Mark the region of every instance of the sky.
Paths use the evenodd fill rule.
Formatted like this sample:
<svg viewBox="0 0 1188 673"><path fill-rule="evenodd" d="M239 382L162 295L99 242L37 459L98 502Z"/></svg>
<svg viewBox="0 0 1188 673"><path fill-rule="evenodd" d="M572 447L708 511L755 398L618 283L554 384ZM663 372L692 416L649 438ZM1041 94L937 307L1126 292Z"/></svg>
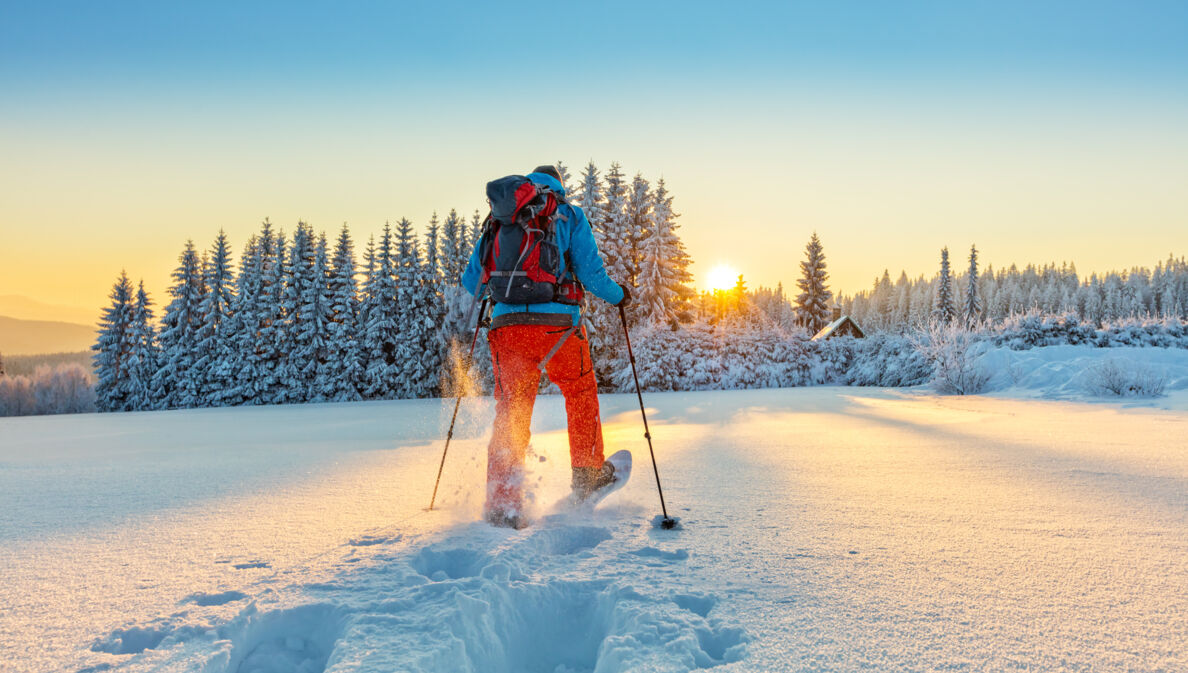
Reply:
<svg viewBox="0 0 1188 673"><path fill-rule="evenodd" d="M883 272L934 275L944 245L960 260L975 243L984 264L1072 261L1082 271L1129 268L1188 253L1188 6L1181 2L754 2L735 6L686 0L643 3L291 2L3 2L0 13L0 293L72 307L102 307L120 269L143 281L160 305L186 239L206 248L223 228L237 251L265 217L290 231L299 219L331 232L348 222L358 242L404 216L422 228L433 213L482 207L485 181L559 159L575 172L591 160L604 172L613 160L653 181L663 176L672 194L699 288L711 268L725 263L741 271L751 286L795 285L805 243L815 230L823 242L834 290L849 293L866 288Z"/></svg>

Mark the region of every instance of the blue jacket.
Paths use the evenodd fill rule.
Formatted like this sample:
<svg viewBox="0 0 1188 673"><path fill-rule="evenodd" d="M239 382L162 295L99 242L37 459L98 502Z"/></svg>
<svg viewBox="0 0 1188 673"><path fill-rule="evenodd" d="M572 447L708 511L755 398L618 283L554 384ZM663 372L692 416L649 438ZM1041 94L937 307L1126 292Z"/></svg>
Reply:
<svg viewBox="0 0 1188 673"><path fill-rule="evenodd" d="M607 275L590 223L581 208L570 204L562 204L559 209L564 218L557 219L556 243L562 255L569 250L574 274L588 292L611 304L618 304L623 298L622 288ZM580 306L553 302L535 304L512 304L496 303L492 313L493 317L511 313L546 313L571 315L575 326L581 323ZM466 269L461 278L461 284L472 295L476 294L482 275L482 262L479 247L476 243ZM526 177L534 183L547 186L557 193L566 194L560 182L551 176L543 173L531 173ZM566 270L562 261L562 278Z"/></svg>

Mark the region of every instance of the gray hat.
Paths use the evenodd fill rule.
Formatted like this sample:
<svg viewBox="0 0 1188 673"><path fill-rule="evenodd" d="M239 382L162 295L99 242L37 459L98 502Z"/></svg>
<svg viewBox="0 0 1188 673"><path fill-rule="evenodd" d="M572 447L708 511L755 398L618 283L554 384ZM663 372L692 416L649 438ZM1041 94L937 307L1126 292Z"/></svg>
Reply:
<svg viewBox="0 0 1188 673"><path fill-rule="evenodd" d="M532 172L545 174L553 177L559 181L562 179L556 166L549 164L551 165L541 165L535 168Z"/></svg>

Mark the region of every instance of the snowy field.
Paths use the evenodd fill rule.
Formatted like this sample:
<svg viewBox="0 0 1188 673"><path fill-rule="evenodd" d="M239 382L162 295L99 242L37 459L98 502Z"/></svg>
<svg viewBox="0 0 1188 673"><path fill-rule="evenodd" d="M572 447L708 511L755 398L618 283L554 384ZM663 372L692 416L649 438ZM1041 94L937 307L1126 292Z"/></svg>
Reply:
<svg viewBox="0 0 1188 673"><path fill-rule="evenodd" d="M608 449L631 448L638 459L632 481L591 516L551 511L569 484L561 399L540 398L531 464L537 521L525 531L496 530L476 522L482 490L483 440L491 412L485 399L464 406L462 438L451 447L440 511L425 513L450 404L436 400L0 419L0 668L6 671L301 671L484 671L887 670L1185 671L1188 664L1188 395L1181 389L1150 405L987 397L938 397L919 391L822 388L647 395L666 496L684 529L664 532L649 525L659 508L633 394L603 399Z"/></svg>

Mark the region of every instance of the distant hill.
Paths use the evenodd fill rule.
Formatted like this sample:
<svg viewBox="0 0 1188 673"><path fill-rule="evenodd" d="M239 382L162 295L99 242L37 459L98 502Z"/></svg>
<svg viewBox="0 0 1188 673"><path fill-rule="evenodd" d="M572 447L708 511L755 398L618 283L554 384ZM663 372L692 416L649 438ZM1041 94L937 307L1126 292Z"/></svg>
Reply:
<svg viewBox="0 0 1188 673"><path fill-rule="evenodd" d="M95 342L96 327L82 324L52 321L28 320L0 316L0 355L30 355L52 353L75 352L86 350Z"/></svg>
<svg viewBox="0 0 1188 673"><path fill-rule="evenodd" d="M59 321L88 325L97 322L100 316L101 308L87 308L47 303L21 295L0 295L0 316L7 316L24 320Z"/></svg>

